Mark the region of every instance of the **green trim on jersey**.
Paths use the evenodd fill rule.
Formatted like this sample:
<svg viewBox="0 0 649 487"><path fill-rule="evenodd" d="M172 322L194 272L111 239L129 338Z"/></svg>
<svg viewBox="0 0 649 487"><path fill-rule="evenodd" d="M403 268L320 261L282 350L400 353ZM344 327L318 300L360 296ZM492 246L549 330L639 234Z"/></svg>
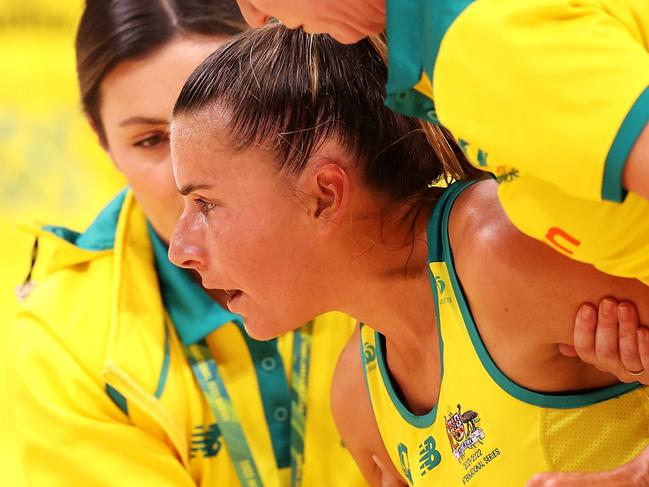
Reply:
<svg viewBox="0 0 649 487"><path fill-rule="evenodd" d="M640 95L627 115L621 126L611 147L606 160L602 186L602 198L609 201L620 202L624 201L627 192L622 186L622 172L631 151L642 131L649 121L649 86Z"/></svg>
<svg viewBox="0 0 649 487"><path fill-rule="evenodd" d="M459 307L473 346L485 369L491 377L502 389L513 397L529 404L540 407L562 409L579 408L602 402L629 392L642 386L639 382L629 384L623 383L601 388L581 392L551 393L542 393L530 390L517 384L507 377L498 367L490 355L481 338L463 293L462 288L456 273L448 232L449 217L454 201L472 182L462 182L451 185L444 196L443 212L435 212L434 215L443 217L441 221L431 219L429 229L434 228L441 229L441 246L443 250L443 260L446 264L456 298Z"/></svg>
<svg viewBox="0 0 649 487"><path fill-rule="evenodd" d="M375 331L376 348L375 353L382 380L389 395L395 407L403 419L413 426L419 428L425 429L433 425L436 419L438 406L437 404L429 411L422 415L417 415L408 410L396 393L392 378L387 368L384 355L383 349L385 345L385 337L379 333ZM442 361L442 356L439 360Z"/></svg>

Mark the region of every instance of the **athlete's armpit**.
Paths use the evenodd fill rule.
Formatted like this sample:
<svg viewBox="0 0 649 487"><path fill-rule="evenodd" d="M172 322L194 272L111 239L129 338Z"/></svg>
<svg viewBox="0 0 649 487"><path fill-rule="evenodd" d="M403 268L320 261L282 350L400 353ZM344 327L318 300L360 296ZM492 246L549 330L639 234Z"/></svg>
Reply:
<svg viewBox="0 0 649 487"><path fill-rule="evenodd" d="M332 384L332 407L334 419L343 441L357 463L366 479L372 486L381 487L395 487L406 486L397 473L384 446L374 416L362 368L360 340L360 326L358 326L339 358Z"/></svg>

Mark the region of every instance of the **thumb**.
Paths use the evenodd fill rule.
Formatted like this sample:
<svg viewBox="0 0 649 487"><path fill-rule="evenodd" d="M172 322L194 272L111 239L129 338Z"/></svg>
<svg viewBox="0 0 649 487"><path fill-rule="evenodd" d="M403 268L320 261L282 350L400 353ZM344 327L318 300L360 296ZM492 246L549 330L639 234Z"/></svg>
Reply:
<svg viewBox="0 0 649 487"><path fill-rule="evenodd" d="M381 458L376 455L371 455L374 462L378 467L381 472L381 487L400 487L403 485L399 480L395 479L393 475Z"/></svg>

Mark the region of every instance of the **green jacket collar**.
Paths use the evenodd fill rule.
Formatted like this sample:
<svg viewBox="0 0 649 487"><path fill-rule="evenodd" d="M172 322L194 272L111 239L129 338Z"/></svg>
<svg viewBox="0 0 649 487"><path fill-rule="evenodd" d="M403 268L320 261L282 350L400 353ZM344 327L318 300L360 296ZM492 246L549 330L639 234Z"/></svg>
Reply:
<svg viewBox="0 0 649 487"><path fill-rule="evenodd" d="M168 259L168 250L166 246L155 233L152 227L148 225L149 232L151 239L160 286L165 307L168 311L181 340L186 345L196 343L226 323L234 322L242 326L244 321L239 316L224 309L210 297L200 285L193 280L188 271L175 266Z"/></svg>
<svg viewBox="0 0 649 487"><path fill-rule="evenodd" d="M117 223L127 191L127 188L118 194L101 212L85 232L81 233L62 227L50 226L44 226L43 230L47 231L59 237L77 247L81 249L92 251L101 251L113 249L115 242Z"/></svg>
<svg viewBox="0 0 649 487"><path fill-rule="evenodd" d="M164 304L170 315L181 341L187 345L197 342L226 323L235 322L242 326L243 322L239 316L225 310L208 295L203 288L192 279L188 272L171 264L167 256L167 248L155 233L151 226L147 224L151 240L159 283ZM62 227L46 226L42 229L55 235L77 248L92 252L110 251L114 248L118 222L128 189L125 189L116 196L101 212L85 232L81 233Z"/></svg>

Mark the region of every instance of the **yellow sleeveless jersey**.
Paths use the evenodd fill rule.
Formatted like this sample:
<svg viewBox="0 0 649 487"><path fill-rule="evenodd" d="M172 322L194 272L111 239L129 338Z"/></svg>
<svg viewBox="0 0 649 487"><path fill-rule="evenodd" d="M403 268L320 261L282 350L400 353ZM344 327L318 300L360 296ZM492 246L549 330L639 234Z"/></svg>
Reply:
<svg viewBox="0 0 649 487"><path fill-rule="evenodd" d="M435 292L436 310L441 352L442 378L438 404L425 415L416 415L410 412L397 396L385 359L385 339L366 325L362 329L362 350L365 372L373 410L383 441L394 465L408 484L414 486L504 486L522 486L536 473L543 471L592 471L612 468L632 459L649 443L649 395L646 388L637 384L622 384L583 393L548 394L531 391L512 382L496 366L481 340L468 308L455 272L447 231L448 217L455 198L467 187L467 183L455 183L445 193L433 212L428 229L430 270Z"/></svg>
<svg viewBox="0 0 649 487"><path fill-rule="evenodd" d="M387 21L390 58L387 104L395 110L448 126L472 164L497 176L500 201L513 223L527 235L545 242L563 254L614 275L638 278L649 285L649 224L649 203L636 195L624 193L620 177L629 152L649 118L649 3L644 0L442 0L438 2L420 2L413 0L387 0Z"/></svg>

